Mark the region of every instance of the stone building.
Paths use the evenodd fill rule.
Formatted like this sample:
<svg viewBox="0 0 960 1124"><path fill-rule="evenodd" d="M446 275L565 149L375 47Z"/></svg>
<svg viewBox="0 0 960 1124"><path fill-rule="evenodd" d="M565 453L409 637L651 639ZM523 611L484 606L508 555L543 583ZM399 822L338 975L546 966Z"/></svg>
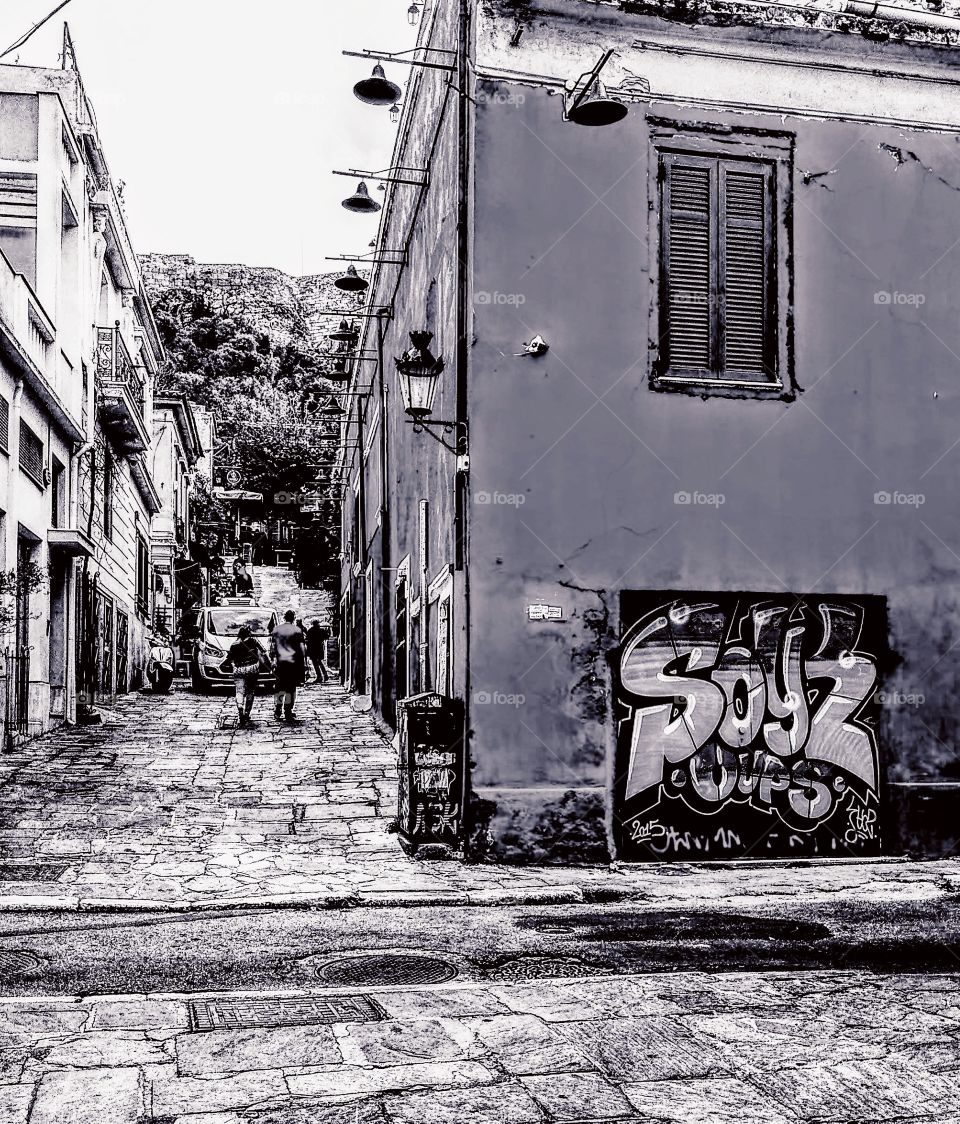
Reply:
<svg viewBox="0 0 960 1124"><path fill-rule="evenodd" d="M0 369L2 568L16 573L12 628L2 641L7 646L4 727L8 740L75 718L78 698L89 704L139 683L144 627L152 610L149 546L151 521L161 502L144 457L151 440L152 383L162 351L91 108L67 40L63 70L0 65L0 332L4 339Z"/></svg>
<svg viewBox="0 0 960 1124"><path fill-rule="evenodd" d="M409 78L392 166L422 184L389 183L352 388L362 405L345 420L342 632L348 682L394 724L398 699L428 691L459 701L467 771L462 779L427 768L462 847L477 857L529 861L835 857L948 851L955 842L960 624L960 518L954 496L960 405L955 376L960 109L951 95L960 19L931 11L850 3L825 9L712 1L702 6L574 0L433 4ZM432 414L409 417L395 358L422 390L436 373ZM409 352L408 332L433 332L430 357Z"/></svg>

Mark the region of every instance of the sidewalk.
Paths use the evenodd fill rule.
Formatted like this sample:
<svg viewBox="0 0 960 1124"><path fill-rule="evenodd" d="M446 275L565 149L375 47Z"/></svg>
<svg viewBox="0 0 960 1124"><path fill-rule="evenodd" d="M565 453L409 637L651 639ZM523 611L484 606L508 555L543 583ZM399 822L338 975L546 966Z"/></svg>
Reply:
<svg viewBox="0 0 960 1124"><path fill-rule="evenodd" d="M0 909L208 909L228 907L571 902L625 898L678 909L719 902L732 907L792 900L799 891L808 902L848 899L934 901L960 889L960 866L957 861L724 865L720 875L716 866L668 864L622 868L467 866L409 859L387 829L396 807L394 752L367 715L354 713L342 688L310 686L302 693L297 727L274 723L270 699L258 699L256 728L237 731L233 701L223 696L201 697L181 689L169 697L131 696L121 700L105 726L57 732L0 758Z"/></svg>
<svg viewBox="0 0 960 1124"><path fill-rule="evenodd" d="M0 1036L3 1042L0 1111L2 1124L451 1124L544 1124L548 1121L683 1124L785 1124L806 1120L955 1122L960 1112L960 980L948 976L891 977L832 972L709 975L697 973L535 981L526 983L369 989L361 994L334 988L301 993L125 996L45 1000L0 1000Z"/></svg>

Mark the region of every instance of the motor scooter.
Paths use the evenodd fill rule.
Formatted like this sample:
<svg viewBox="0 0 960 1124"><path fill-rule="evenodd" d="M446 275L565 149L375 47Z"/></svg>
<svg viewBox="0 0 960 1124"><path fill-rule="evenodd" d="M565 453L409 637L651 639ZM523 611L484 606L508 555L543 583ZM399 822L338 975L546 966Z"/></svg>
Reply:
<svg viewBox="0 0 960 1124"><path fill-rule="evenodd" d="M146 670L147 677L154 693L163 694L169 692L174 676L174 652L170 643L165 637L154 637L151 641Z"/></svg>

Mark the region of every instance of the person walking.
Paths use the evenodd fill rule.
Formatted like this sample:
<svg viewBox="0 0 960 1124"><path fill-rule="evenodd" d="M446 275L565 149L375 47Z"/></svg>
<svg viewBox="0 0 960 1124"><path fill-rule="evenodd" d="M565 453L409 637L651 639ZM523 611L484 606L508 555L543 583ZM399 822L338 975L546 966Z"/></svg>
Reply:
<svg viewBox="0 0 960 1124"><path fill-rule="evenodd" d="M251 575L247 572L246 565L242 560L238 560L235 564L234 575L234 583L235 595L239 597L252 596L254 592L254 581Z"/></svg>
<svg viewBox="0 0 960 1124"><path fill-rule="evenodd" d="M276 627L271 634L271 654L275 662L276 674L276 691L274 713L276 720L283 718L290 722L293 718L297 687L303 682L306 662L306 643L304 633L297 625L295 612L291 609L284 613L284 622Z"/></svg>
<svg viewBox="0 0 960 1124"><path fill-rule="evenodd" d="M261 660L265 660L266 654L260 646L252 637L250 629L241 626L236 640L231 646L228 652L228 659L233 671L239 727L245 727L251 725L251 715L261 668Z"/></svg>
<svg viewBox="0 0 960 1124"><path fill-rule="evenodd" d="M330 675L325 663L325 647L329 634L329 629L321 625L320 620L314 619L306 634L307 653L313 666L317 682L324 685L329 681Z"/></svg>

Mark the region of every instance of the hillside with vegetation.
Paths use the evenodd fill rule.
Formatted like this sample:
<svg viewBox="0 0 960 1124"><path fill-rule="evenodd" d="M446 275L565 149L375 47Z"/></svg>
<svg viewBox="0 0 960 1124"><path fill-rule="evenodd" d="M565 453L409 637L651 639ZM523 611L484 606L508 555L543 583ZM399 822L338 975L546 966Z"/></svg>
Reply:
<svg viewBox="0 0 960 1124"><path fill-rule="evenodd" d="M166 355L156 392L182 395L212 411L217 427L216 465L234 465L242 472L243 488L263 494L268 514L295 518L299 509L285 500L316 479L328 478L336 453L340 419L321 412L335 401L336 384L325 379L334 345L325 338L340 319L325 310L352 308L357 300L333 287L334 274L310 278L291 278L276 271L240 266L203 266L184 256L147 255L143 260L145 280ZM316 518L302 520L317 540L317 550L332 557L339 518L339 491L329 486L324 491ZM215 518L224 514L210 496L204 516Z"/></svg>

